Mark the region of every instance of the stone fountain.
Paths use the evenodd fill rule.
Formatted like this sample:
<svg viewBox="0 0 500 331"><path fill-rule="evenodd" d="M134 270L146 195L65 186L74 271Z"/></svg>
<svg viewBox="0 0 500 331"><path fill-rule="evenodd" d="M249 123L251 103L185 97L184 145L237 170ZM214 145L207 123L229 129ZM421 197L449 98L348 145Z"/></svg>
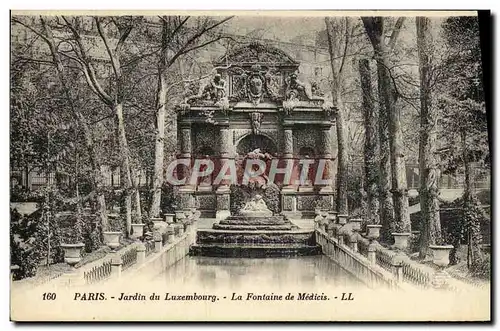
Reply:
<svg viewBox="0 0 500 331"><path fill-rule="evenodd" d="M285 216L280 214L274 214L267 206L261 195L256 194L235 214L214 224L212 229L198 230L196 243L191 248L191 255L226 257L246 257L253 258L302 256L321 254L321 248L315 242L313 231L300 229Z"/></svg>

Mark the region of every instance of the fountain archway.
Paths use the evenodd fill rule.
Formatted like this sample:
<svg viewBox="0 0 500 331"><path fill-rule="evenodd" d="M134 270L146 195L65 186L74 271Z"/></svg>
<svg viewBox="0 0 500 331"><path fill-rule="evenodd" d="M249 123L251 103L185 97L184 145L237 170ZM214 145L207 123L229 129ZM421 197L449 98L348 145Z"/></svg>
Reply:
<svg viewBox="0 0 500 331"><path fill-rule="evenodd" d="M239 141L237 145L236 150L239 155L245 155L255 150L256 149L260 149L262 153L268 153L274 156L277 152L277 147L273 140L267 136L262 134L253 134L253 133L245 136Z"/></svg>

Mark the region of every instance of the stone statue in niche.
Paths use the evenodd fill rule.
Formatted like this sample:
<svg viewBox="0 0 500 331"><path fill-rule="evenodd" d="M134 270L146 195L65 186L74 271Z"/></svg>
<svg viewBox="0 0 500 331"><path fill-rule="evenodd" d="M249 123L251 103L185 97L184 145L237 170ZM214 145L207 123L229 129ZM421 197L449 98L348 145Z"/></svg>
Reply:
<svg viewBox="0 0 500 331"><path fill-rule="evenodd" d="M263 114L261 113L256 112L250 114L251 121L252 131L254 134L259 134L262 122Z"/></svg>
<svg viewBox="0 0 500 331"><path fill-rule="evenodd" d="M245 206L241 209L240 210L240 214L244 216L250 216L254 217L259 216L271 216L273 215L272 211L268 208L266 203L263 198L260 194L256 194L256 195L246 202Z"/></svg>

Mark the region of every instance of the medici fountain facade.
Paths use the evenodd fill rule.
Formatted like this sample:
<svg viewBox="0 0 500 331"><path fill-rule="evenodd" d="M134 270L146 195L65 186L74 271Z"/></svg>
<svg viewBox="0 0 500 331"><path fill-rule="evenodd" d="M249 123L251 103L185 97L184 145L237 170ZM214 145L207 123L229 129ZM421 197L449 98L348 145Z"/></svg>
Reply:
<svg viewBox="0 0 500 331"><path fill-rule="evenodd" d="M176 178L192 178L195 171L198 175L194 180L186 180L179 187L179 209L197 208L205 217L215 217L217 221L211 229L197 231L197 243L192 248L192 254L219 256L241 256L245 257L318 254L321 249L314 243L313 232L299 229L289 219L308 218L318 209L335 210L334 198L335 192L335 110L322 96L316 84L305 84L298 79L299 64L281 50L254 43L229 52L214 63L214 75L198 94L188 96L178 107L177 123L179 151Z"/></svg>

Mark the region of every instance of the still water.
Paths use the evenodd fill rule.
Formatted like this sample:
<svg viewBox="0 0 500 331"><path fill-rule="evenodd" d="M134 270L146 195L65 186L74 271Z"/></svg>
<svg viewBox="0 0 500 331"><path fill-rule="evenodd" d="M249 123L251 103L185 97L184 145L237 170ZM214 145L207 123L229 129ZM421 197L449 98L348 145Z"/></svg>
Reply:
<svg viewBox="0 0 500 331"><path fill-rule="evenodd" d="M330 288L364 287L364 285L324 255L315 256L286 258L252 259L246 258L221 258L194 256L188 256L169 268L155 280L171 287L185 287L194 285L199 289L210 290L220 288L222 284L226 289L239 289L251 285L255 287L271 287L277 290L284 290L297 286L304 289L316 289L326 286Z"/></svg>

